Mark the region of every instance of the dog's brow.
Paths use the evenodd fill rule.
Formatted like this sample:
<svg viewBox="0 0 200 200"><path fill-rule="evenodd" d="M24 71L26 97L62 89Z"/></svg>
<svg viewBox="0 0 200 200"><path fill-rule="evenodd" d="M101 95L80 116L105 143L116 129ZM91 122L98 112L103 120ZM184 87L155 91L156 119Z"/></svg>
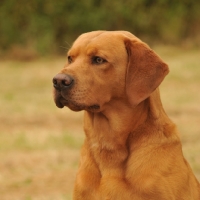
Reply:
<svg viewBox="0 0 200 200"><path fill-rule="evenodd" d="M71 53L71 49L69 49L67 53L67 55L70 55Z"/></svg>
<svg viewBox="0 0 200 200"><path fill-rule="evenodd" d="M79 50L75 48L71 48L68 52L67 55L70 55L76 57L77 56L79 51L77 51Z"/></svg>
<svg viewBox="0 0 200 200"><path fill-rule="evenodd" d="M89 48L86 50L86 54L90 56L93 55L95 55L100 51L96 48Z"/></svg>

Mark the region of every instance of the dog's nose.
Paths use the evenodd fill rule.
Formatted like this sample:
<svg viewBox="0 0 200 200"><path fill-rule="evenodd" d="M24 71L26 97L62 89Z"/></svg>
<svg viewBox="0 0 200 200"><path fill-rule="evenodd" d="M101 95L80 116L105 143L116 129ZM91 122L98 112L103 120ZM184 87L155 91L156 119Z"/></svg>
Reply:
<svg viewBox="0 0 200 200"><path fill-rule="evenodd" d="M74 82L74 79L69 75L60 73L56 75L53 79L53 84L54 88L58 90L65 89L66 89L72 86Z"/></svg>

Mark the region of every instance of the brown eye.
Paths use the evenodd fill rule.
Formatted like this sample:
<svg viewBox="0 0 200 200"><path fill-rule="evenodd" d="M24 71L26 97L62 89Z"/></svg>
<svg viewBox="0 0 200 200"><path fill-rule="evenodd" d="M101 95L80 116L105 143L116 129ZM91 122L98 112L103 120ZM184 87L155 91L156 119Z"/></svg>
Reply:
<svg viewBox="0 0 200 200"><path fill-rule="evenodd" d="M73 62L71 61L73 61L71 56L68 56L68 62L69 64Z"/></svg>
<svg viewBox="0 0 200 200"><path fill-rule="evenodd" d="M94 64L101 64L105 62L106 62L106 60L100 57L96 56L92 58L94 59L92 60Z"/></svg>

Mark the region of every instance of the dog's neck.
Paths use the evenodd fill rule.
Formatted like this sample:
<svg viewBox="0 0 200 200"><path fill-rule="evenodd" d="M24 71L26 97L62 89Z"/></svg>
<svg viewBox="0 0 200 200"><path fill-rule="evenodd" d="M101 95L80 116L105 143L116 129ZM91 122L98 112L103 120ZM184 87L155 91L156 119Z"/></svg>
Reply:
<svg viewBox="0 0 200 200"><path fill-rule="evenodd" d="M130 133L134 131L139 125L143 123L147 120L148 116L156 120L164 114L165 115L161 102L160 97L159 91L157 88L151 95L151 96L137 106L133 107L127 102L123 101L120 99L113 100L103 107L104 108L102 112L95 113L86 111L84 120L85 118L84 124L86 135L87 132L92 130L94 134L99 134L99 132L104 132L112 134L116 137L118 133L122 136L122 132L125 135Z"/></svg>
<svg viewBox="0 0 200 200"><path fill-rule="evenodd" d="M165 143L168 141L167 136L165 136L164 126L172 126L169 120L162 107L159 95L159 91L157 90L152 93L150 97L132 109L130 105L121 101L113 101L112 105L108 105L104 111L100 113L85 112L84 123L84 128L86 136L86 144L90 150L96 163L99 163L101 174L103 169L110 168L118 170L126 161L128 157L130 149L134 148L141 149L146 147L147 143L155 143L159 145L161 142ZM148 125L151 123L152 133L148 133ZM160 128L161 131L156 131L161 135L155 135L156 130L153 129ZM137 148L138 144L141 145ZM166 125L166 121L169 124ZM147 140L151 137L151 140ZM142 142L138 142L139 139ZM142 148L141 144L144 144ZM116 172L118 174L120 170Z"/></svg>
<svg viewBox="0 0 200 200"><path fill-rule="evenodd" d="M128 137L130 133L137 129L137 127L144 123L148 118L151 114L151 118L156 119L160 118L161 112L163 116L164 111L161 104L160 97L158 89L153 92L149 98L142 102L138 105L132 108L128 103L121 100L113 100L112 102L105 106L105 108L102 112L96 113L89 112L85 111L84 124L84 128L86 135L87 139L93 138L97 138L98 142L102 142L102 144L106 149L107 143L109 148L115 143L117 145L125 145Z"/></svg>

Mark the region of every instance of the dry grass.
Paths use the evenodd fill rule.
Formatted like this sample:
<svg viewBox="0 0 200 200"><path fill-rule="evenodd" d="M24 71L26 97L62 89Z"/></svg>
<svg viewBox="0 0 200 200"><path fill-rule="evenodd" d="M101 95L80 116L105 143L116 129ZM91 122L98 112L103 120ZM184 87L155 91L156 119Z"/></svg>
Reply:
<svg viewBox="0 0 200 200"><path fill-rule="evenodd" d="M0 200L70 200L75 176L78 165L80 147L84 137L82 129L82 112L77 113L69 111L67 108L61 110L56 107L52 99L52 88L51 79L61 68L66 61L62 58L56 58L52 59L44 59L28 63L5 61L0 62L0 70L1 74L0 85L0 155ZM168 114L176 123L180 131L183 144L183 149L185 156L190 163L197 177L200 179L200 96L199 88L200 84L200 66L199 60L200 51L196 50L186 51L174 48L166 48L157 47L156 50L170 66L171 72L161 86L161 92L164 106Z"/></svg>

